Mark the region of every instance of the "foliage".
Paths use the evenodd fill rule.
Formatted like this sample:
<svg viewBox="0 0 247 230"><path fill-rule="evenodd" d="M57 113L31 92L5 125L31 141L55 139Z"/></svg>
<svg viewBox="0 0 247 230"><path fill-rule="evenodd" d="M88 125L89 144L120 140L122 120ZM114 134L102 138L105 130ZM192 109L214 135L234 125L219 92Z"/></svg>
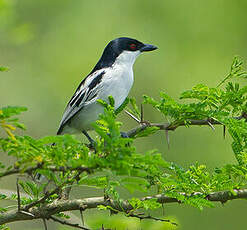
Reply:
<svg viewBox="0 0 247 230"><path fill-rule="evenodd" d="M200 84L182 93L178 102L163 92L159 101L144 95L144 103L151 105L171 121L170 126L175 127L186 124L189 128L193 120L205 120L224 125L232 138L232 149L236 159L236 164L228 164L211 172L208 171L206 165L193 164L187 168L183 168L175 163L166 161L160 152L153 150L148 150L144 153L139 153L134 146L135 139L145 136L150 136L160 128L158 127L150 127L140 132L132 138L122 138L120 133L121 123L115 120L118 112L114 110L114 101L112 97L109 98L109 104L103 101L98 101L105 109L104 114L100 114L100 119L92 125L98 136L95 146L95 151L80 142L72 136L68 135L60 136L50 136L37 139L27 136L19 136L14 134L15 128L25 128L15 116L25 111L25 107L5 107L0 110L0 125L6 132L8 136L0 138L1 149L10 157L16 158L15 165L7 165L1 162L0 178L6 176L18 169L21 173L29 175L19 183L23 191L27 194L29 198L21 198L21 204L38 206L56 201L66 187L83 185L104 189L104 196L114 199L120 207L124 205L120 189L125 189L126 194L128 190L129 203L133 209L129 211L123 210L127 217L141 210L147 211L157 209L161 206L156 199L142 200L135 195L136 190L151 196L157 192L178 200L182 203L202 209L206 207L214 207L213 203L206 199L209 193L225 190L231 191L246 187L247 181L247 125L245 121L246 117L247 87L237 82L247 75L242 69L242 61L235 57L229 73L217 87L213 88ZM140 120L141 114L134 99L128 99L121 108L121 112L129 103L131 107L130 111ZM44 175L47 180L43 183L38 183L31 178L37 173ZM0 195L0 200L18 200L17 196ZM99 209L108 210L112 212L119 212L119 210L113 210L111 206L100 206ZM1 212L5 212L10 209L1 207ZM43 198L42 202L32 203Z"/></svg>
<svg viewBox="0 0 247 230"><path fill-rule="evenodd" d="M7 71L9 69L7 67L1 66L0 67L0 72Z"/></svg>

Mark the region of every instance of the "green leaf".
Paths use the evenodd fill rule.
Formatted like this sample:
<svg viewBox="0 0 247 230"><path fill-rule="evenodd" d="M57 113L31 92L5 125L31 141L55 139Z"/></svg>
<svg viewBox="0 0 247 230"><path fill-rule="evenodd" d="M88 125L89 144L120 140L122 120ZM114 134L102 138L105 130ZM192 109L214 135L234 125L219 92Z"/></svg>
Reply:
<svg viewBox="0 0 247 230"><path fill-rule="evenodd" d="M8 71L10 69L8 67L0 66L0 72L3 71L1 72L5 71Z"/></svg>
<svg viewBox="0 0 247 230"><path fill-rule="evenodd" d="M127 97L120 107L115 110L115 113L116 115L123 111L127 106L129 103L130 99L128 98Z"/></svg>
<svg viewBox="0 0 247 230"><path fill-rule="evenodd" d="M114 98L111 96L108 97L109 103L109 105L113 107L114 107L115 103Z"/></svg>
<svg viewBox="0 0 247 230"><path fill-rule="evenodd" d="M7 198L8 197L4 194L0 194L0 200L3 200Z"/></svg>
<svg viewBox="0 0 247 230"><path fill-rule="evenodd" d="M14 106L7 106L9 107L4 107L0 109L1 113L0 114L0 119L4 119L9 118L15 115L19 115L21 113L28 110L27 109L26 107Z"/></svg>
<svg viewBox="0 0 247 230"><path fill-rule="evenodd" d="M104 210L104 211L108 210L107 206L102 205L98 205L97 208L99 210Z"/></svg>
<svg viewBox="0 0 247 230"><path fill-rule="evenodd" d="M0 230L10 230L10 228L8 226L4 225L0 225ZM2 212L4 210L0 208L0 212Z"/></svg>
<svg viewBox="0 0 247 230"><path fill-rule="evenodd" d="M227 81L237 77L240 78L247 77L247 72L245 71L243 71L243 61L237 56L235 56L232 63L229 74L216 86L218 87L220 86Z"/></svg>

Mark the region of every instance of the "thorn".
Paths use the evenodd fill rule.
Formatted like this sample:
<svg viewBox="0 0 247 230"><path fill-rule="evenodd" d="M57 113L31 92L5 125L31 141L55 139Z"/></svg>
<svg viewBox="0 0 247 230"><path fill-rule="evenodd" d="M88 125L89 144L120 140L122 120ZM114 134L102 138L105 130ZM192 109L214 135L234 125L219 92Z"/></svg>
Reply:
<svg viewBox="0 0 247 230"><path fill-rule="evenodd" d="M207 121L208 125L210 126L213 131L215 131L215 128L210 121Z"/></svg>
<svg viewBox="0 0 247 230"><path fill-rule="evenodd" d="M164 217L165 214L164 203L162 203L162 214Z"/></svg>
<svg viewBox="0 0 247 230"><path fill-rule="evenodd" d="M44 223L45 230L48 230L47 223L46 224L46 219L43 218L42 221L43 219L43 225Z"/></svg>
<svg viewBox="0 0 247 230"><path fill-rule="evenodd" d="M138 213L137 215L141 216L145 215L145 213Z"/></svg>
<svg viewBox="0 0 247 230"><path fill-rule="evenodd" d="M223 125L223 136L224 140L226 136L226 127L227 126Z"/></svg>
<svg viewBox="0 0 247 230"><path fill-rule="evenodd" d="M143 104L141 104L141 114L140 121L143 122L144 120L144 115Z"/></svg>
<svg viewBox="0 0 247 230"><path fill-rule="evenodd" d="M35 215L29 212L28 212L21 210L20 213L21 213L28 216L35 217Z"/></svg>
<svg viewBox="0 0 247 230"><path fill-rule="evenodd" d="M18 208L18 212L20 212L21 208L20 194L19 183L19 178L17 178L16 184L17 190L17 194Z"/></svg>
<svg viewBox="0 0 247 230"><path fill-rule="evenodd" d="M170 148L170 140L168 130L165 130L166 139L168 146L168 151Z"/></svg>
<svg viewBox="0 0 247 230"><path fill-rule="evenodd" d="M80 208L80 214L81 218L82 226L84 226L84 221L83 214L83 210L84 209Z"/></svg>
<svg viewBox="0 0 247 230"><path fill-rule="evenodd" d="M132 114L126 110L124 110L126 114L127 114L133 119L137 122L140 123L141 121Z"/></svg>

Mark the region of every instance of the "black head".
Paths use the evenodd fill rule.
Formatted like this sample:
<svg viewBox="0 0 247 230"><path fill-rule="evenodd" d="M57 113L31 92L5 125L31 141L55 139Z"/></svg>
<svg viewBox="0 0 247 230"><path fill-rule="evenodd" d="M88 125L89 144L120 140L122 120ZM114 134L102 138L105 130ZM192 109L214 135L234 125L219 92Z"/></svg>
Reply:
<svg viewBox="0 0 247 230"><path fill-rule="evenodd" d="M111 41L106 47L99 61L94 68L91 73L103 68L112 66L118 56L124 51L137 52L137 51L141 52L145 52L150 51L157 49L157 47L149 44L144 44L141 42L135 39L125 37L121 37Z"/></svg>

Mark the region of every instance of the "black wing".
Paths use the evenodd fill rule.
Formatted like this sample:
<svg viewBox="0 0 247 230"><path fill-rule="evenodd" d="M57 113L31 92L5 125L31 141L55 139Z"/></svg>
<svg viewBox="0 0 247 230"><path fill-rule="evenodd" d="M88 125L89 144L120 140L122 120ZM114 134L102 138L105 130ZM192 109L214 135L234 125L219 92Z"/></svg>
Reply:
<svg viewBox="0 0 247 230"><path fill-rule="evenodd" d="M61 134L64 127L71 118L72 118L87 105L92 103L93 102L97 99L97 95L101 87L101 82L102 78L106 71L102 70L98 70L87 76L82 82L79 86L76 91L67 105L65 110L57 132L57 134Z"/></svg>

